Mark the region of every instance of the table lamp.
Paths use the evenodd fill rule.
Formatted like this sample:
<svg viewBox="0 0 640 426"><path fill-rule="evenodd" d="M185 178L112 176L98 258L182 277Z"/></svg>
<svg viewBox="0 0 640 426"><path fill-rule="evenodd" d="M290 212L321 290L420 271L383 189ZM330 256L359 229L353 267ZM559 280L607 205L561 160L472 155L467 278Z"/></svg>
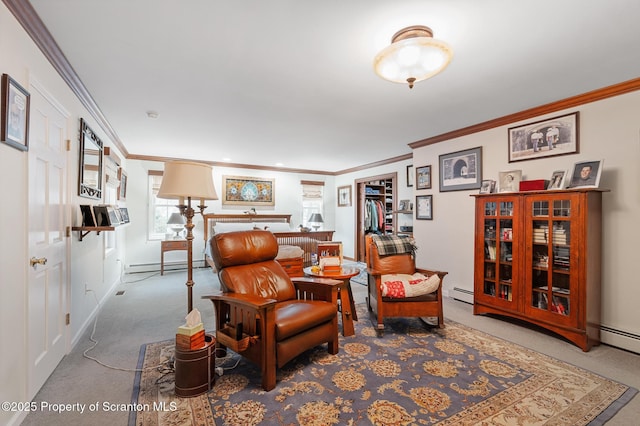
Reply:
<svg viewBox="0 0 640 426"><path fill-rule="evenodd" d="M173 238L176 239L180 239L181 235L180 234L185 227L185 218L179 213L173 213L171 214L167 223L169 229L176 233Z"/></svg>
<svg viewBox="0 0 640 426"><path fill-rule="evenodd" d="M314 224L312 226L316 232L323 222L322 214L318 213L312 213L312 214L309 219L308 222Z"/></svg>
<svg viewBox="0 0 640 426"><path fill-rule="evenodd" d="M187 297L188 308L187 313L193 310L192 288L194 284L193 277L193 229L195 225L193 224L194 210L191 206L192 198L200 200L199 210L202 215L206 207L205 200L218 200L213 181L212 167L207 164L196 162L179 160L167 162L165 164L162 182L157 197L165 199L179 199L179 204L180 214L186 217L187 262L188 276L186 284L188 292Z"/></svg>

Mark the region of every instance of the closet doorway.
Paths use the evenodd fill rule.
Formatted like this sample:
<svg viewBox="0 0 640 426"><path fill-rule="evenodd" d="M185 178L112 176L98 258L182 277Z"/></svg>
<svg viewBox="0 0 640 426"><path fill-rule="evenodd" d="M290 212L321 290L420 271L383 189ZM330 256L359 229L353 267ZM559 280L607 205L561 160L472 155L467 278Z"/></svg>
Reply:
<svg viewBox="0 0 640 426"><path fill-rule="evenodd" d="M355 220L356 226L355 238L356 244L356 257L358 262L365 262L365 234L375 232L383 234L396 234L395 207L397 172L392 173L358 179L355 180L356 198ZM382 214L374 220L372 225L369 208L372 202Z"/></svg>

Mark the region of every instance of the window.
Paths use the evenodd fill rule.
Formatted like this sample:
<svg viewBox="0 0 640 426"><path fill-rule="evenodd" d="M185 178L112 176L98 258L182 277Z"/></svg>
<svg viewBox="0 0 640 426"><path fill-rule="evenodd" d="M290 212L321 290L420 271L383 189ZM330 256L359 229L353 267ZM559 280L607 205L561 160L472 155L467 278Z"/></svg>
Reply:
<svg viewBox="0 0 640 426"><path fill-rule="evenodd" d="M301 222L305 227L309 227L308 221L312 213L321 213L324 217L323 200L323 196L324 182L301 181L302 187L302 215Z"/></svg>
<svg viewBox="0 0 640 426"><path fill-rule="evenodd" d="M148 203L149 207L148 230L148 240L164 240L167 232L167 222L171 213L178 212L177 205L179 200L173 200L158 198L157 195L161 185L162 179L162 171L149 171L148 180Z"/></svg>

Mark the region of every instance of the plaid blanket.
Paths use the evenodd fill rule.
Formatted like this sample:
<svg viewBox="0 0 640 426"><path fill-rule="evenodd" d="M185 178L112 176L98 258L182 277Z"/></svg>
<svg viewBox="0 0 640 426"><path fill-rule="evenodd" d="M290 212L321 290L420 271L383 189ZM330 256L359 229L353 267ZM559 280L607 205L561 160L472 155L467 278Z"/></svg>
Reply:
<svg viewBox="0 0 640 426"><path fill-rule="evenodd" d="M410 253L414 255L417 249L414 239L407 236L389 235L373 235L372 240L376 245L379 256L393 255L397 254Z"/></svg>

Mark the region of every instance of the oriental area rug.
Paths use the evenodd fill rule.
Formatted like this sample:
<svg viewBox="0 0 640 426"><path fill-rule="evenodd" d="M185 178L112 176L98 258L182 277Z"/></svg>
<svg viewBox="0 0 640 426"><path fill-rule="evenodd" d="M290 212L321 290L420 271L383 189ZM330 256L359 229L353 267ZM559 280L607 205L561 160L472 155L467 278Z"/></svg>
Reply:
<svg viewBox="0 0 640 426"><path fill-rule="evenodd" d="M379 339L369 322L366 309L359 305L355 336L340 338L340 352L336 355L328 355L325 345L306 352L279 370L276 388L269 392L262 391L259 370L231 351L232 358L225 361L225 371L209 392L188 399L175 396L172 366L174 340L143 345L139 367L165 365L137 373L131 402L142 406L165 407L165 410L143 410L131 414L130 425L388 425L601 425L609 419L636 394L637 390L582 369L451 321L445 321L445 329L429 328L417 319L398 319L385 321L385 335Z"/></svg>

